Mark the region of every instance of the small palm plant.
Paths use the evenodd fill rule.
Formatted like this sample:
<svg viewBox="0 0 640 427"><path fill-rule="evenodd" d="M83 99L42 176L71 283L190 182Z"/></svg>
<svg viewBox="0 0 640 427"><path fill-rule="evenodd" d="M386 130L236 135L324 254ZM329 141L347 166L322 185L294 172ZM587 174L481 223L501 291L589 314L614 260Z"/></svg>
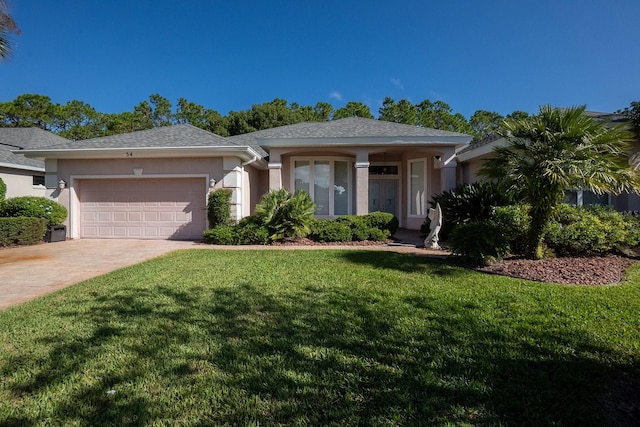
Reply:
<svg viewBox="0 0 640 427"><path fill-rule="evenodd" d="M263 196L260 202L256 207L256 213L263 223L268 228L271 240L276 240L288 237L294 238L299 237L305 237L310 231L310 225L314 217L315 205L308 193L301 191L291 194L287 189L281 189L277 190L273 190Z"/></svg>

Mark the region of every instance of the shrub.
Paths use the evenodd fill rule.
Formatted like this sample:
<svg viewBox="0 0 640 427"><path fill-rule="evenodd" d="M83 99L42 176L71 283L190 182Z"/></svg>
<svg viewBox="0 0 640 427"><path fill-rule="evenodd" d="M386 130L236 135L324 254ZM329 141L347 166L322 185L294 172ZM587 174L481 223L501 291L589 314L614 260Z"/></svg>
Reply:
<svg viewBox="0 0 640 427"><path fill-rule="evenodd" d="M216 227L203 232L203 240L207 243L211 244L224 245L232 245L236 243L236 239L235 230L234 226L228 225L220 225Z"/></svg>
<svg viewBox="0 0 640 427"><path fill-rule="evenodd" d="M546 245L553 249L559 256L573 256L591 254L600 254L619 251L625 247L636 246L640 240L640 220L630 215L622 214L609 207L596 206L580 207L573 207L563 203L555 210L552 222L547 227L544 238Z"/></svg>
<svg viewBox="0 0 640 427"><path fill-rule="evenodd" d="M376 228L382 230L388 230L392 236L397 230L399 226L399 221L393 214L385 212L372 212L362 216L369 227Z"/></svg>
<svg viewBox="0 0 640 427"><path fill-rule="evenodd" d="M528 212L528 206L522 205L511 205L495 207L489 219L497 225L504 235L509 245L510 253L515 254L524 254L526 250L526 239L529 227L530 219Z"/></svg>
<svg viewBox="0 0 640 427"><path fill-rule="evenodd" d="M4 201L2 205L2 216L9 217L25 217L42 218L47 220L49 225L57 225L62 223L67 217L67 209L63 206L53 200L44 197L30 196L22 196L11 198Z"/></svg>
<svg viewBox="0 0 640 427"><path fill-rule="evenodd" d="M383 230L376 228L370 228L369 231L369 235L367 239L366 240L376 241L381 242L385 242L391 235L390 231L385 229Z"/></svg>
<svg viewBox="0 0 640 427"><path fill-rule="evenodd" d="M0 246L19 245L31 245L41 242L46 231L48 223L46 219L42 218L24 217L8 217L6 218L0 218Z"/></svg>
<svg viewBox="0 0 640 427"><path fill-rule="evenodd" d="M368 225L363 216L351 215L343 216L336 219L336 221L342 223L346 224L350 227L353 241L362 241L369 240L372 228Z"/></svg>
<svg viewBox="0 0 640 427"><path fill-rule="evenodd" d="M258 222L252 220L244 221L241 220L234 228L235 236L235 244L244 245L268 245L270 242L269 231L265 226Z"/></svg>
<svg viewBox="0 0 640 427"><path fill-rule="evenodd" d="M450 234L448 242L454 254L463 258L465 261L477 264L481 264L494 259L499 259L505 256L509 251L509 245L499 225L489 220L481 220L457 225Z"/></svg>
<svg viewBox="0 0 640 427"><path fill-rule="evenodd" d="M209 227L213 228L220 225L224 225L230 223L231 207L231 202L232 190L224 188L221 188L209 193L208 198L207 214L208 214Z"/></svg>
<svg viewBox="0 0 640 427"><path fill-rule="evenodd" d="M309 234L309 238L318 242L347 242L352 240L352 235L351 228L347 224L330 219L320 219L311 221L311 229Z"/></svg>
<svg viewBox="0 0 640 427"><path fill-rule="evenodd" d="M462 184L458 185L451 190L434 195L429 203L434 208L439 203L442 211L443 223L440 232L441 239L446 239L449 234L456 225L469 222L489 219L494 207L499 206L505 206L511 204L513 197L512 193L504 190L499 185L489 181L481 181L471 184ZM421 227L421 231L427 235L429 231L429 220L427 217L424 223Z"/></svg>
<svg viewBox="0 0 640 427"><path fill-rule="evenodd" d="M4 179L0 178L0 205L5 200L6 194L6 185L3 180Z"/></svg>
<svg viewBox="0 0 640 427"><path fill-rule="evenodd" d="M271 240L281 239L285 237L304 237L310 232L310 223L314 219L315 205L307 192L299 191L292 195L287 189L280 189L278 190L273 190L263 196L260 202L256 207L256 214L269 231Z"/></svg>

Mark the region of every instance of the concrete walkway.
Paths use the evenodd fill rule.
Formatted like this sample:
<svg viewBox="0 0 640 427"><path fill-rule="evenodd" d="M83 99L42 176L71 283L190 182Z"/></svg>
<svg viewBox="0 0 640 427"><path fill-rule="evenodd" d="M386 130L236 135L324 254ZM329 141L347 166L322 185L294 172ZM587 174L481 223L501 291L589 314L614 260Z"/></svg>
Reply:
<svg viewBox="0 0 640 427"><path fill-rule="evenodd" d="M448 255L447 251L432 251L417 247L410 242L401 242L396 245L354 246L333 245L329 246L224 246L208 245L191 241L106 239L79 239L47 244L0 249L0 310L82 281L180 249L255 250L292 250L299 249L312 250L335 249L370 250L382 250L425 255Z"/></svg>

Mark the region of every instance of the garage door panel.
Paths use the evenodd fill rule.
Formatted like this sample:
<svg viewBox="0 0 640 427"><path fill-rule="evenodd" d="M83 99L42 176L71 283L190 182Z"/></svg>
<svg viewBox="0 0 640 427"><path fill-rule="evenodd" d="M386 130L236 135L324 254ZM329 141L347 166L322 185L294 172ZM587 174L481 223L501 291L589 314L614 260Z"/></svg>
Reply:
<svg viewBox="0 0 640 427"><path fill-rule="evenodd" d="M120 180L88 180L81 181L79 197L81 214L81 236L99 238L200 239L206 225L205 194L206 184L204 179L152 179Z"/></svg>

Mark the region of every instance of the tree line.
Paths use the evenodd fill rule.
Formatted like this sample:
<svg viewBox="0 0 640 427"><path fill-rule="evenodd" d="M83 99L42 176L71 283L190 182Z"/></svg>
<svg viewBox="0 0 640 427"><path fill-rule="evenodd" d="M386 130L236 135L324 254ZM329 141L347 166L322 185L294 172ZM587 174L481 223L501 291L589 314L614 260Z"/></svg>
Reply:
<svg viewBox="0 0 640 427"><path fill-rule="evenodd" d="M277 98L272 101L253 105L250 109L230 112L225 117L217 111L179 97L175 106L166 98L158 94L154 94L134 107L132 111L112 114L99 112L83 101L73 100L63 104L54 103L47 95L23 94L10 101L0 103L0 127L36 127L53 132L72 140L79 140L149 129L156 127L187 123L222 136L229 136L303 122L319 122L351 117L375 118L368 106L360 102L347 102L345 106L335 109L330 103L319 102L314 105L302 105ZM477 110L468 121L462 114L454 112L446 102L425 100L414 105L405 98L397 102L387 96L378 112L378 119L393 122L471 134L478 140L495 133L505 117L495 112ZM526 117L527 113L516 111L506 117Z"/></svg>
<svg viewBox="0 0 640 427"><path fill-rule="evenodd" d="M353 101L347 102L345 106L335 109L330 103L319 102L314 105L302 105L277 98L272 101L253 105L250 109L230 112L224 117L217 111L179 97L175 106L166 98L158 94L154 94L134 107L132 111L117 113L101 113L83 101L73 100L63 104L53 103L49 96L34 94L23 94L10 101L0 103L0 127L36 127L53 132L72 140L80 140L130 132L177 124L190 124L221 136L229 136L303 122L319 122L351 117L375 118L366 104ZM469 134L477 141L500 133L506 119L523 119L528 117L528 112L516 111L506 116L485 110L478 110L467 120L461 113L455 113L449 105L441 100L433 102L427 99L415 105L405 98L397 102L387 96L378 111L379 120ZM627 116L637 129L640 102L632 102L630 106L618 112Z"/></svg>

